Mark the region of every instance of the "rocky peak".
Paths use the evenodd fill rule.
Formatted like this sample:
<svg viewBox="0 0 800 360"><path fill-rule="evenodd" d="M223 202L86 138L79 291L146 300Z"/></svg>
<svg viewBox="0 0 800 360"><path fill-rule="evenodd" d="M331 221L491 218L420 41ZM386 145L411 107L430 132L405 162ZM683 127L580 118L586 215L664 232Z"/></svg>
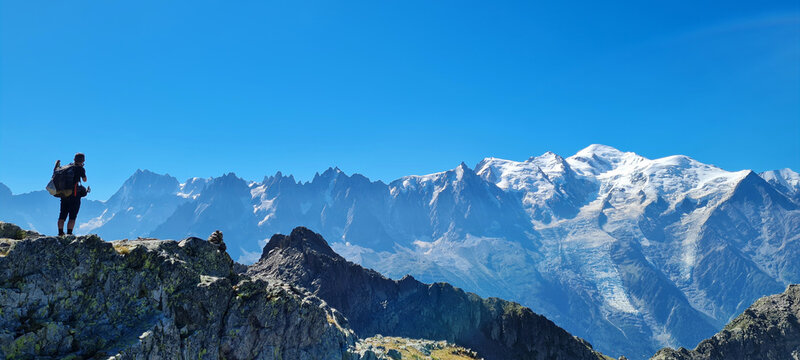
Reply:
<svg viewBox="0 0 800 360"><path fill-rule="evenodd" d="M255 278L284 281L307 289L344 314L352 327L361 337L377 335L444 340L475 350L487 359L603 359L587 343L574 337L545 318L518 304L494 298L484 299L445 283L423 284L409 275L398 281L389 279L376 272L347 261L332 251L322 237L305 228L296 228L290 236L274 235L266 246L259 261L248 268L247 274Z"/></svg>
<svg viewBox="0 0 800 360"><path fill-rule="evenodd" d="M798 208L798 204L793 203L791 199L785 194L778 191L760 176L751 170L747 170L745 176L736 184L735 188L730 197L729 201L751 201L757 203L773 202L785 209L793 210Z"/></svg>
<svg viewBox="0 0 800 360"><path fill-rule="evenodd" d="M296 185L297 183L293 175L290 174L285 177L281 171L277 171L275 175L271 176L265 176L262 182L262 184L269 186L276 184L287 184Z"/></svg>
<svg viewBox="0 0 800 360"><path fill-rule="evenodd" d="M341 258L328 244L326 240L320 235L304 227L297 227L288 235L276 234L272 236L263 250L261 259L266 259L273 250L278 249L285 251L291 251L306 254L312 253L317 256L323 255L335 258Z"/></svg>
<svg viewBox="0 0 800 360"><path fill-rule="evenodd" d="M157 198L173 194L177 194L180 190L180 184L177 179L167 174L158 174L151 171L139 169L125 181L120 189L108 199L108 203L110 207L117 208L124 205L142 198Z"/></svg>
<svg viewBox="0 0 800 360"><path fill-rule="evenodd" d="M4 199L9 198L12 196L12 192L5 184L1 183L0 184L0 199Z"/></svg>
<svg viewBox="0 0 800 360"><path fill-rule="evenodd" d="M228 173L223 175L217 178L212 178L212 184L222 185L231 184L242 184L242 183L246 185L247 183L246 181L240 178L233 172Z"/></svg>
<svg viewBox="0 0 800 360"><path fill-rule="evenodd" d="M343 171L336 167L330 167L321 174L317 173L316 172L311 182L312 183L316 183L320 181L327 182L338 177L340 175L345 175Z"/></svg>
<svg viewBox="0 0 800 360"><path fill-rule="evenodd" d="M123 185L123 188L128 187L138 189L160 187L166 188L171 191L176 190L179 186L178 180L168 174L158 174L148 170L143 170L139 169L134 174L129 177Z"/></svg>
<svg viewBox="0 0 800 360"><path fill-rule="evenodd" d="M709 339L703 341L693 350L682 348L677 350L669 349L662 349L651 360L789 360L800 359L800 310L800 285L789 285L784 293L761 298L728 324L724 329Z"/></svg>

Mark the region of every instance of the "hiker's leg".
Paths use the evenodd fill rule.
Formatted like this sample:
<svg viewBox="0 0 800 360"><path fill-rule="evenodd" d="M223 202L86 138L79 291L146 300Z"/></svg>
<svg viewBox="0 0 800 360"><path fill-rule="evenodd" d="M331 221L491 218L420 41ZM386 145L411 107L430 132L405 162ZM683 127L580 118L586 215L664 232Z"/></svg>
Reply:
<svg viewBox="0 0 800 360"><path fill-rule="evenodd" d="M80 208L80 198L74 198L70 207L69 212L69 217L67 234L73 234L73 231L78 213Z"/></svg>
<svg viewBox="0 0 800 360"><path fill-rule="evenodd" d="M63 197L61 200L60 207L60 211L58 221L58 234L60 235L64 235L64 223L68 215L69 210L68 203Z"/></svg>
<svg viewBox="0 0 800 360"><path fill-rule="evenodd" d="M73 230L75 223L75 219L70 219L68 223L67 235L68 234L73 234Z"/></svg>

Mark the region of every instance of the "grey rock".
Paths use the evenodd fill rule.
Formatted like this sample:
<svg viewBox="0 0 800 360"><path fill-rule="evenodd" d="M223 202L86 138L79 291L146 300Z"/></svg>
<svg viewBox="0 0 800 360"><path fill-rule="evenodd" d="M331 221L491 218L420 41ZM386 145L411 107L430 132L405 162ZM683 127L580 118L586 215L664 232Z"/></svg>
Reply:
<svg viewBox="0 0 800 360"><path fill-rule="evenodd" d="M306 291L285 283L255 279L235 273L231 258L216 245L198 238L190 238L180 241L141 240L106 242L95 235L74 237L42 237L15 241L5 256L0 257L0 358L13 359L51 357L141 359L348 359L356 338L343 316Z"/></svg>
<svg viewBox="0 0 800 360"><path fill-rule="evenodd" d="M387 357L388 357L393 360L398 360L402 359L402 356L398 350L394 349L389 349L387 352Z"/></svg>
<svg viewBox="0 0 800 360"><path fill-rule="evenodd" d="M669 349L661 349L651 360L800 360L800 290L800 285L790 285L784 293L759 299L739 316L725 326L723 330L709 339L702 341L693 351L682 348L677 350Z"/></svg>
<svg viewBox="0 0 800 360"><path fill-rule="evenodd" d="M40 236L37 232L25 230L14 224L5 222L0 222L0 238L12 239L17 240L22 240L22 239Z"/></svg>

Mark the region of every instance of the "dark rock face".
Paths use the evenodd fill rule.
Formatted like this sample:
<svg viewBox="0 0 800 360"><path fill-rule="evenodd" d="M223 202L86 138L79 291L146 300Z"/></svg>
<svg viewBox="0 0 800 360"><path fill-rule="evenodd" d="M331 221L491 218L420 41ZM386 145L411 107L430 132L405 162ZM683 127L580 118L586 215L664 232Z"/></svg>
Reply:
<svg viewBox="0 0 800 360"><path fill-rule="evenodd" d="M712 338L702 341L695 350L688 350L682 347L678 350L668 349L662 349L651 359L656 360L800 360L800 302L800 285L790 285L784 293L762 298L757 301Z"/></svg>
<svg viewBox="0 0 800 360"><path fill-rule="evenodd" d="M603 359L586 342L571 335L547 319L518 304L495 298L483 299L474 294L465 292L446 283L424 284L409 276L397 281L390 280L373 271L347 261L332 250L321 236L301 226L293 230L290 235L274 235L264 249L261 259L249 268L247 274L255 278L282 280L308 289L344 314L357 334L364 337L379 334L385 335L448 341L473 349L487 359Z"/></svg>
<svg viewBox="0 0 800 360"><path fill-rule="evenodd" d="M0 256L0 358L71 358L112 357L121 359L350 359L349 347L353 347L356 339L341 315L307 292L287 284L250 278L235 272L233 260L218 245L196 238L174 241L144 240L106 242L95 236L48 237L22 240L1 239L6 249Z"/></svg>

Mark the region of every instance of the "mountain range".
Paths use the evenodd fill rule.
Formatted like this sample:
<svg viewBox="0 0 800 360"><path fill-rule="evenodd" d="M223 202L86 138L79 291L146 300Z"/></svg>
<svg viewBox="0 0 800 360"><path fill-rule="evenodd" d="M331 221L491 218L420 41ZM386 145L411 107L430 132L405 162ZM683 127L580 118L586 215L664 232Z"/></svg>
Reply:
<svg viewBox="0 0 800 360"><path fill-rule="evenodd" d="M682 156L651 159L602 145L592 145L567 158L549 152L520 162L487 157L472 168L463 163L451 170L423 176L408 176L386 183L331 168L304 183L279 173L257 182L244 180L231 173L214 179L193 178L182 183L173 177L140 170L133 174L108 201L83 201L78 233L97 233L107 239L144 237L175 238L204 235L218 229L225 233L229 254L242 263L255 263L272 234L285 233L300 225L315 229L331 242L331 247L345 258L398 280L408 273L423 282L445 281L482 296L494 296L516 301L542 314L575 335L587 339L605 354L643 360L664 347L692 347L716 332L759 297L783 291L789 283L800 283L800 175L788 169L757 174L749 170L731 172ZM0 183L0 219L42 232L51 232L58 205L45 191L16 195Z"/></svg>
<svg viewBox="0 0 800 360"><path fill-rule="evenodd" d="M575 337L544 317L519 304L496 298L483 298L445 283L424 284L407 275L398 282L339 256L320 235L300 226L287 235L275 234L266 245L258 262L250 266L234 263L227 253L222 233L214 232L206 241L192 236L180 241L151 239L104 241L95 235L49 237L0 221L0 330L0 357L11 359L45 358L184 359L316 359L356 360L449 359L611 360L582 339ZM663 348L650 360L796 360L800 354L800 285L790 285L784 293L761 298L715 335L701 342L694 350Z"/></svg>
<svg viewBox="0 0 800 360"><path fill-rule="evenodd" d="M56 358L79 359L292 359L369 360L434 359L606 360L584 340L578 339L528 308L496 298L484 299L445 283L424 284L409 278L395 282L339 257L320 235L300 226L287 235L273 235L260 261L247 269L231 261L221 233L216 232L206 241L192 236L181 241L149 239L103 241L97 235L48 237L0 221L0 325L0 357L8 359ZM292 274L312 284L338 277L343 282L334 291L340 298L327 297L354 317L355 330L346 316L298 283L285 281L270 270L279 269L284 276ZM359 309L344 304L361 302L369 306ZM458 344L475 345L479 354ZM376 301L391 301L392 306L380 306ZM400 334L415 336L403 339Z"/></svg>

